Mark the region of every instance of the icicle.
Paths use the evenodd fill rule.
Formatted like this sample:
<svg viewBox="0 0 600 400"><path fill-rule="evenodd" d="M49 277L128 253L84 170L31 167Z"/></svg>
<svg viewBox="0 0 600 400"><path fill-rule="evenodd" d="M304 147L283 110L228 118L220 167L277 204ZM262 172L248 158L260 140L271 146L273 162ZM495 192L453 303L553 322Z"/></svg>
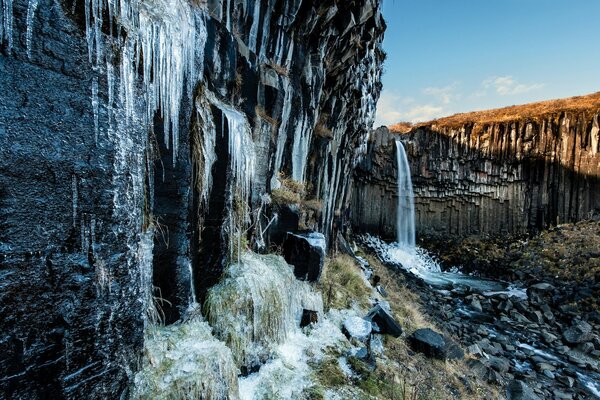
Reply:
<svg viewBox="0 0 600 400"><path fill-rule="evenodd" d="M7 45L7 51L10 52L13 46L13 0L2 0L2 8L0 16L0 43L6 41Z"/></svg>
<svg viewBox="0 0 600 400"><path fill-rule="evenodd" d="M296 127L294 135L294 140L292 150L292 178L298 182L303 182L304 178L305 170L311 136L311 129L306 126L306 116L303 116L301 122Z"/></svg>
<svg viewBox="0 0 600 400"><path fill-rule="evenodd" d="M31 58L32 50L32 44L33 26L35 14L40 0L29 0L27 15L26 26L27 26L26 31L26 45L28 58Z"/></svg>
<svg viewBox="0 0 600 400"><path fill-rule="evenodd" d="M72 225L74 229L76 226L77 215L78 203L78 191L77 178L74 174L72 177Z"/></svg>
<svg viewBox="0 0 600 400"><path fill-rule="evenodd" d="M89 60L97 69L110 55L104 53L103 35L102 31L104 11L107 7L109 17L116 20L127 33L127 37L120 37L121 28L117 30L119 38L109 38L120 50L120 65L119 96L124 107L127 121L131 122L135 112L136 88L137 81L142 81L142 95L146 105L145 123L152 126L155 112L160 110L165 129L165 143L172 146L174 163L178 153L179 115L182 100L185 93L191 93L197 78L195 68L196 56L203 56L203 48L206 41L206 30L204 18L196 17L195 10L184 0L133 1L129 0L86 0L85 4L86 34ZM107 76L112 75L112 71L107 71ZM137 71L142 71L142 77Z"/></svg>
<svg viewBox="0 0 600 400"><path fill-rule="evenodd" d="M94 122L94 134L96 144L98 143L99 125L99 111L98 88L98 80L95 76L92 81L92 100L91 98L92 103Z"/></svg>
<svg viewBox="0 0 600 400"><path fill-rule="evenodd" d="M108 92L108 97L107 110L108 118L109 132L112 133L113 125L113 115L114 93L114 68L111 62L107 62L106 67L107 88Z"/></svg>
<svg viewBox="0 0 600 400"><path fill-rule="evenodd" d="M250 50L256 53L256 49L258 33L258 28L260 21L260 14L261 0L254 0L254 10L252 23L251 28L249 34L249 42L248 46Z"/></svg>

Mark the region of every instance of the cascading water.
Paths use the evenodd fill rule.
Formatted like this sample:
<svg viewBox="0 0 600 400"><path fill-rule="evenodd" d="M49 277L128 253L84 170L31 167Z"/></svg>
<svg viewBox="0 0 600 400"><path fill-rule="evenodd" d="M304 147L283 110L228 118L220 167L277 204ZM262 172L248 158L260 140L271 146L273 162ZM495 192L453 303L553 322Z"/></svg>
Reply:
<svg viewBox="0 0 600 400"><path fill-rule="evenodd" d="M401 141L396 140L396 145L397 167L398 167L397 176L398 201L397 206L397 242L401 247L405 247L409 249L414 249L416 244L415 236L415 219L414 196L410 169L405 149Z"/></svg>

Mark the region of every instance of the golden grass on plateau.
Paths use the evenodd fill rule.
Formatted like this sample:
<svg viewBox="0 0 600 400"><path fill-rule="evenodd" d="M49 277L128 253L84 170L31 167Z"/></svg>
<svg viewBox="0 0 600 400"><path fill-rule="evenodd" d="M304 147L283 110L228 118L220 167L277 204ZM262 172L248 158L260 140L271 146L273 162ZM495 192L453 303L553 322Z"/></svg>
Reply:
<svg viewBox="0 0 600 400"><path fill-rule="evenodd" d="M400 122L389 127L392 132L401 133L406 133L416 128L428 126L434 126L438 128L455 128L469 124L477 124L482 125L519 120L542 120L554 115L566 112L586 112L591 114L600 112L600 91L592 94L561 99L557 99L520 105L515 105L507 107L466 113L461 113L446 117L441 118L426 122L414 124L407 122Z"/></svg>

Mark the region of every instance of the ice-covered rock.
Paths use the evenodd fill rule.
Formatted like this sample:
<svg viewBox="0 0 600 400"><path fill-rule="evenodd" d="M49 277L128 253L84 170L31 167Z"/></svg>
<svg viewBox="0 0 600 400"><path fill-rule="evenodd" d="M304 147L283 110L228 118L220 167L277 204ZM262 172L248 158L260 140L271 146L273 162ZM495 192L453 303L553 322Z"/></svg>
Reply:
<svg viewBox="0 0 600 400"><path fill-rule="evenodd" d="M371 333L372 329L372 325L370 321L364 319L357 316L353 316L346 319L343 323L343 327L344 331L350 338L354 338L360 341L366 341L369 337Z"/></svg>
<svg viewBox="0 0 600 400"><path fill-rule="evenodd" d="M222 340L231 348L237 365L249 368L262 364L271 356L278 345L284 342L299 326L304 308L314 310L319 313L323 313L322 297L312 289L308 283L297 280L291 267L280 256L244 253L239 261L227 267L222 282L209 290L206 306L210 324L215 330L215 335Z"/></svg>

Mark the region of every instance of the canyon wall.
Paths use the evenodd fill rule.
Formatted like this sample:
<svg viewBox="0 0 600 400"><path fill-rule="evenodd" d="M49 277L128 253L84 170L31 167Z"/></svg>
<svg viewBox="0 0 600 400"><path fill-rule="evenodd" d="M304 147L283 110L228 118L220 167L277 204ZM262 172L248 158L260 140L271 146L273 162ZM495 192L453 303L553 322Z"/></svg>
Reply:
<svg viewBox="0 0 600 400"><path fill-rule="evenodd" d="M388 133L385 128L375 131L367 156L360 165L355 175L356 185L352 210L355 229L372 231L390 239L394 236L394 224L390 210L395 210L395 154L393 139L401 139L407 151L414 184L417 234L421 237L441 240L469 236L493 236L534 233L550 225L598 217L600 213L600 165L598 96L594 94L592 110L559 110L541 115L495 122L469 121L470 113L412 127L401 133Z"/></svg>
<svg viewBox="0 0 600 400"><path fill-rule="evenodd" d="M282 216L292 208L307 228L322 231L329 240L344 222L342 210L348 203L354 165L364 152L381 86L383 23L380 0L333 1L271 0L213 0L189 3L182 0L122 0L116 1L0 0L0 350L0 391L10 398L112 398L125 394L138 364L145 326L155 320L176 321L218 281L225 265L242 246L265 252L271 244L269 232L287 223ZM302 186L303 200L292 205L274 201L276 191L284 192L290 181Z"/></svg>

